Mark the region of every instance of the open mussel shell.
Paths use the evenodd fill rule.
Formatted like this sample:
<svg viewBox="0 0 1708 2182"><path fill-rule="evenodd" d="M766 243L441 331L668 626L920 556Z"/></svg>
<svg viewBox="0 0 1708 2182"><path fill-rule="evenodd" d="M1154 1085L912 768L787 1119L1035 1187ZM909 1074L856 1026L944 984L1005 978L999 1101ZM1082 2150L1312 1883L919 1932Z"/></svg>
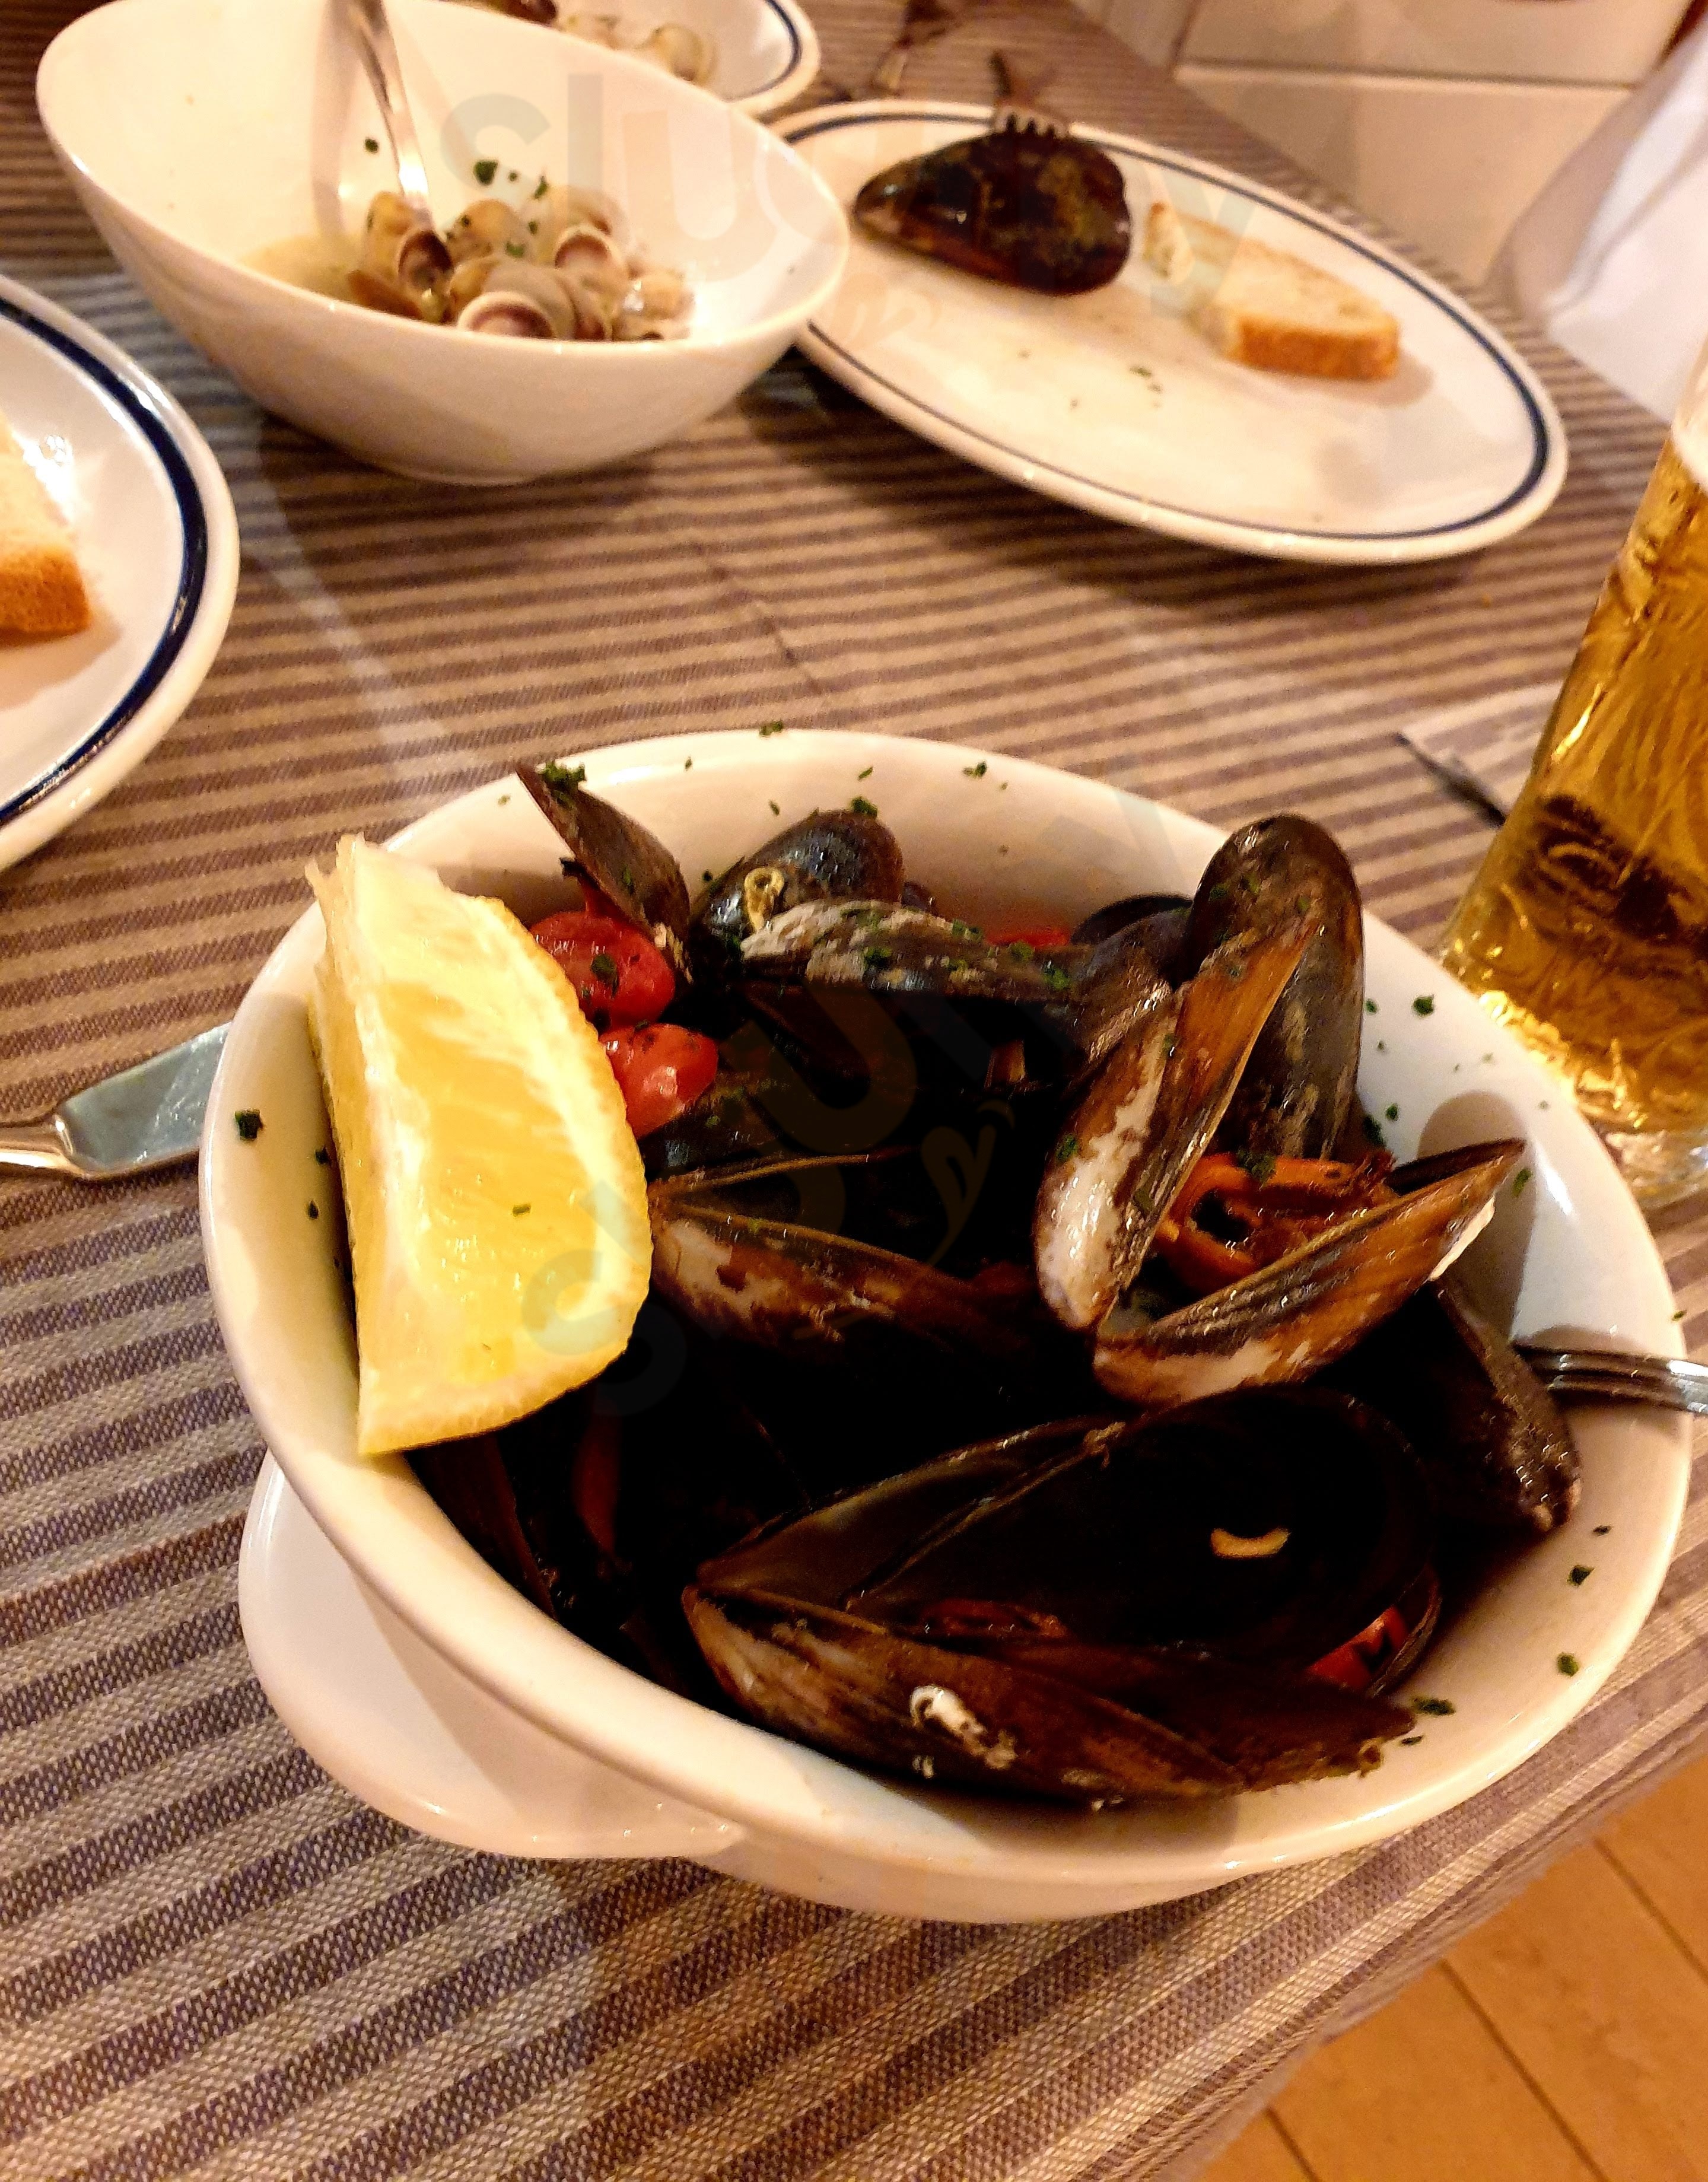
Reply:
<svg viewBox="0 0 1708 2182"><path fill-rule="evenodd" d="M1522 1141L1501 1140L1469 1147L1396 1170L1389 1178L1395 1200L1353 1213L1306 1244L1248 1276L1180 1308L1151 1318L1140 1293L1131 1292L1100 1325L1093 1369L1105 1392L1141 1409L1162 1409L1237 1387L1300 1381L1343 1354L1446 1266L1486 1217L1495 1191L1522 1155Z"/></svg>
<svg viewBox="0 0 1708 2182"><path fill-rule="evenodd" d="M654 1184L651 1192L654 1288L705 1332L802 1357L838 1358L862 1331L886 1330L957 1358L979 1360L1003 1377L1025 1377L1037 1367L1023 1313L961 1280L882 1249L785 1221L758 1218L672 1182Z"/></svg>
<svg viewBox="0 0 1708 2182"><path fill-rule="evenodd" d="M560 835L568 852L564 863L597 888L625 918L648 933L679 975L688 975L689 894L685 879L672 853L643 825L585 789L579 778L579 770L555 763L520 771L522 784Z"/></svg>
<svg viewBox="0 0 1708 2182"><path fill-rule="evenodd" d="M1084 1331L1100 1323L1135 1275L1173 1199L1217 1126L1265 1022L1308 942L1309 929L1297 919L1247 945L1233 940L1215 953L1178 995L1159 986L1151 1009L1116 1050L1067 1121L1039 1191L1034 1227L1034 1258L1040 1289L1051 1310L1067 1327Z"/></svg>
<svg viewBox="0 0 1708 2182"><path fill-rule="evenodd" d="M1047 1675L905 1637L862 1618L767 1595L712 1595L691 1586L683 1601L691 1631L726 1693L751 1718L790 1737L878 1768L910 1772L922 1780L1096 1803L1150 1797L1184 1798L1233 1795L1245 1785L1239 1774L1186 1740L1123 1707Z"/></svg>
<svg viewBox="0 0 1708 2182"><path fill-rule="evenodd" d="M1478 1530L1526 1536L1545 1534L1565 1521L1576 1506L1581 1489L1581 1462L1556 1404L1502 1335L1446 1282L1431 1282L1361 1339L1334 1369L1334 1382L1374 1404L1402 1430L1422 1460L1444 1516Z"/></svg>
<svg viewBox="0 0 1708 2182"><path fill-rule="evenodd" d="M1174 984L1181 982L1185 973L1183 957L1191 904L1184 897L1166 893L1127 897L1109 904L1084 918L1070 934L1073 943L1095 946L1123 933L1147 954L1158 973Z"/></svg>
<svg viewBox="0 0 1708 2182"><path fill-rule="evenodd" d="M1217 1401L1143 1425L1079 1419L962 1451L764 1531L701 1567L685 1605L697 1639L726 1690L767 1725L872 1764L1073 1798L1219 1793L1369 1767L1383 1740L1408 1731L1409 1714L1307 1675L1312 1664L1353 1642L1427 1577L1432 1539L1429 1497L1415 1460L1393 1427L1356 1400L1312 1389Z"/></svg>
<svg viewBox="0 0 1708 2182"><path fill-rule="evenodd" d="M978 274L1041 292L1063 296L1085 292L1112 282L1123 268L1131 248L1131 219L1120 171L1105 152L1078 139L1005 127L896 163L868 180L855 199L854 219L867 233Z"/></svg>
<svg viewBox="0 0 1708 2182"><path fill-rule="evenodd" d="M776 917L804 902L836 900L896 903L901 898L905 878L902 853L892 832L873 816L851 811L818 811L785 828L722 874L694 904L691 942L697 961L712 975L728 975L739 962L743 943Z"/></svg>
<svg viewBox="0 0 1708 2182"><path fill-rule="evenodd" d="M1273 930L1280 922L1305 917L1312 935L1256 1043L1224 1118L1223 1141L1245 1153L1316 1158L1334 1155L1354 1109L1364 1008L1361 903L1355 877L1338 845L1324 829L1305 817L1284 813L1246 826L1228 838L1206 868L1192 905L1180 961L1188 974L1228 940Z"/></svg>

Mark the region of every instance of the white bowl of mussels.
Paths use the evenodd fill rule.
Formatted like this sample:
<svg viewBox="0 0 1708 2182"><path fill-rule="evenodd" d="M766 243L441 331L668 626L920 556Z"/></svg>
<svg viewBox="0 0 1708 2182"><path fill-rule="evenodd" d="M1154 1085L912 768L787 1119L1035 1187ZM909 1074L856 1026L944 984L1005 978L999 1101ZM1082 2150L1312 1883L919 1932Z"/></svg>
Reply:
<svg viewBox="0 0 1708 2182"><path fill-rule="evenodd" d="M1378 1842L1473 1797L1556 1736L1613 1674L1657 1595L1683 1508L1689 1436L1677 1417L1586 1405L1554 1411L1506 1348L1506 1336L1677 1353L1671 1293L1651 1238L1611 1164L1557 1086L1415 946L1362 919L1333 842L1295 820L1232 836L1095 780L933 741L787 730L677 735L586 752L529 794L516 774L462 796L399 834L391 849L535 922L612 878L613 828L632 919L685 942L672 1012L718 1042L713 1088L641 1139L652 1188L653 1283L628 1354L601 1380L493 1439L372 1460L355 1451L356 1351L329 1135L304 1011L322 932L311 908L282 941L240 1007L211 1100L201 1176L207 1263L225 1343L270 1453L247 1529L239 1589L251 1657L281 1717L319 1762L368 1801L431 1834L510 1854L678 1856L840 1906L914 1917L1002 1921L1112 1913Z"/></svg>
<svg viewBox="0 0 1708 2182"><path fill-rule="evenodd" d="M421 478L480 486L618 462L680 435L723 406L774 362L840 280L848 246L843 212L803 160L747 114L640 56L480 8L396 0L389 11L423 153L432 220L417 219L401 197L377 106L331 0L116 0L69 23L42 58L36 88L43 124L92 219L158 308L267 409L368 462Z"/></svg>

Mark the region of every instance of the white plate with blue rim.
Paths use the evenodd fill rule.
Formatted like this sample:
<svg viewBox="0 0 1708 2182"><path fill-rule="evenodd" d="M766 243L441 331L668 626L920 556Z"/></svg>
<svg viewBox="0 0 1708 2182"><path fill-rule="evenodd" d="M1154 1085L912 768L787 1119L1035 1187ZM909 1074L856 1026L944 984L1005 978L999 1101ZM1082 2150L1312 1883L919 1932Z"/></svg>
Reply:
<svg viewBox="0 0 1708 2182"><path fill-rule="evenodd" d="M799 344L812 360L875 408L951 452L1040 492L1115 520L1226 549L1294 561L1391 565L1467 553L1515 534L1546 511L1565 480L1567 443L1559 414L1537 376L1497 332L1450 291L1365 236L1308 206L1205 161L1132 139L1080 128L1121 169L1136 235L1156 198L1313 264L1358 288L1400 322L1401 360L1391 378L1364 384L1262 371L1223 357L1190 322L1192 283L1162 281L1134 249L1117 280L1084 296L1046 297L977 277L856 231L847 273L831 305L815 317ZM907 99L815 108L777 125L847 208L872 174L989 127L986 108Z"/></svg>
<svg viewBox="0 0 1708 2182"><path fill-rule="evenodd" d="M19 285L0 277L0 410L69 525L93 610L91 627L70 637L27 640L0 635L0 869L30 853L92 807L139 763L185 709L215 657L233 607L239 562L236 518L219 464L193 424L164 388L108 341L69 313Z"/></svg>
<svg viewBox="0 0 1708 2182"><path fill-rule="evenodd" d="M641 50L659 30L674 25L694 34L707 69L690 76L716 95L758 119L778 111L806 91L818 74L821 52L812 25L794 0L467 0L533 21L552 21L567 32L624 50Z"/></svg>

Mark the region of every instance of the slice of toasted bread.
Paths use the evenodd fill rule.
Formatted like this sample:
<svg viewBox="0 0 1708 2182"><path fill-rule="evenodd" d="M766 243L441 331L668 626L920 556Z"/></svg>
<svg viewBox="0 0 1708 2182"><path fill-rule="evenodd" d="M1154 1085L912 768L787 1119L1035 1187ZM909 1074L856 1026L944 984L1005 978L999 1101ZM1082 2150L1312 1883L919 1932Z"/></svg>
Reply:
<svg viewBox="0 0 1708 2182"><path fill-rule="evenodd" d="M0 630L32 636L52 636L73 633L87 626L92 617L82 578L67 530L42 485L23 456L4 418L0 414Z"/></svg>
<svg viewBox="0 0 1708 2182"><path fill-rule="evenodd" d="M1243 363L1278 372L1351 379L1378 379L1391 375L1399 361L1400 330L1397 320L1356 287L1291 255L1157 202L1151 207L1145 240L1145 258L1171 282L1182 279L1182 238L1192 253L1187 308L1192 322L1225 356Z"/></svg>

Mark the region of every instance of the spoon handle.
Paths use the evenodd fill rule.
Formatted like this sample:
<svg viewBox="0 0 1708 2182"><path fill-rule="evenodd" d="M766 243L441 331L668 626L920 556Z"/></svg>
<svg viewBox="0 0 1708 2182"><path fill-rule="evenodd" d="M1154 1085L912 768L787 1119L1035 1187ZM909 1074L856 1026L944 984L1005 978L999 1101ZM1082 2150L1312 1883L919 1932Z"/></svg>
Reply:
<svg viewBox="0 0 1708 2182"><path fill-rule="evenodd" d="M402 195L422 224L430 228L433 223L424 164L404 88L402 69L383 0L344 0L344 14L375 98L391 148Z"/></svg>

